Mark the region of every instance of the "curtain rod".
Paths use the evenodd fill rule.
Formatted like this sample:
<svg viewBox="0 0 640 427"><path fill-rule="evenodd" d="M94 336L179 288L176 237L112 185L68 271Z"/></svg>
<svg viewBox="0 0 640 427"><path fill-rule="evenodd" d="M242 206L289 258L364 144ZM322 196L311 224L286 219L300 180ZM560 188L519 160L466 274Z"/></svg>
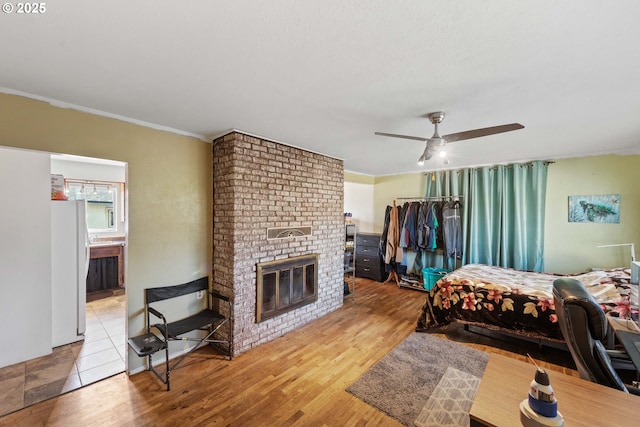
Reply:
<svg viewBox="0 0 640 427"><path fill-rule="evenodd" d="M489 167L491 169L500 166L510 167L517 166L528 166L537 161L548 164L553 164L557 162L550 160L535 160L521 163L505 164L488 164L478 165L471 167L464 168L462 167L454 167L444 168L428 171L422 172L423 175L429 175L437 173L452 170L450 171L460 172L466 169L477 169L485 167Z"/></svg>
<svg viewBox="0 0 640 427"><path fill-rule="evenodd" d="M457 195L455 196L444 196L424 197L399 197L394 199L397 200L423 200L421 201L429 200L433 200L452 199L456 199L465 197L462 195Z"/></svg>

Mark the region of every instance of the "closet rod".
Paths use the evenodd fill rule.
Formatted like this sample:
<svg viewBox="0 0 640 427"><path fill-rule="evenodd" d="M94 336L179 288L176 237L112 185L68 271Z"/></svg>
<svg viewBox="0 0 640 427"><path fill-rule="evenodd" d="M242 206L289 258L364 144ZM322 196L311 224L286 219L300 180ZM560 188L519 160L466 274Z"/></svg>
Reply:
<svg viewBox="0 0 640 427"><path fill-rule="evenodd" d="M459 195L455 196L448 196L426 197L403 197L395 198L395 200L412 200L421 201L432 200L453 199L460 199L464 197L465 196Z"/></svg>

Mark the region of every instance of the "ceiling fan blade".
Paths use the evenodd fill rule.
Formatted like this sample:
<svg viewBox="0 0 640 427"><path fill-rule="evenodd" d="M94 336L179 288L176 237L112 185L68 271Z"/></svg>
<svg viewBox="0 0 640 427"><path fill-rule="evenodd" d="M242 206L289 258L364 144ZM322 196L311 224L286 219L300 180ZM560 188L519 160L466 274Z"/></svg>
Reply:
<svg viewBox="0 0 640 427"><path fill-rule="evenodd" d="M501 133L512 131L524 128L524 126L518 123L509 124L466 131L447 135L442 137L447 143L470 139L480 137Z"/></svg>
<svg viewBox="0 0 640 427"><path fill-rule="evenodd" d="M375 132L376 135L392 137L399 138L408 139L412 140L423 141L423 142L429 140L426 138L418 137L402 135L394 134L389 133Z"/></svg>

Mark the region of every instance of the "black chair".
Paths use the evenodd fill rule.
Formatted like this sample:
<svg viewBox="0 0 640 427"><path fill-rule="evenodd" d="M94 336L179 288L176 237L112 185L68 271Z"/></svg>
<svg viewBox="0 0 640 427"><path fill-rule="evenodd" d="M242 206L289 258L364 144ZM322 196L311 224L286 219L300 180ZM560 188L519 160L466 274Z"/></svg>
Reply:
<svg viewBox="0 0 640 427"><path fill-rule="evenodd" d="M553 292L556 312L561 330L581 378L593 382L617 389L622 391L640 395L640 389L625 386L615 370L609 353L605 348L602 342L605 338L607 333L607 319L603 310L594 298L586 289L583 283L575 279L567 278L555 279L553 286Z"/></svg>
<svg viewBox="0 0 640 427"><path fill-rule="evenodd" d="M218 293L209 291L209 278L205 277L180 285L150 288L145 288L146 333L129 339L128 343L138 356L147 358L147 369L151 371L170 389L170 372L178 366L189 354L197 349L204 343L212 344L228 355L230 361L233 357L233 309L231 299ZM193 299L185 300L184 296L199 293L209 292L207 307L178 320L168 321L167 316L157 308L152 307L151 304L179 297L183 297L181 304L193 304ZM169 341L190 341L197 342L189 350L175 357L170 365ZM164 374L156 370L152 359L154 354L163 350L165 354L165 370ZM189 307L181 307L180 303L175 302L171 305L174 312L186 311ZM199 336L189 336L188 332L203 331ZM220 329L226 325L226 334ZM154 334L153 328L161 333Z"/></svg>

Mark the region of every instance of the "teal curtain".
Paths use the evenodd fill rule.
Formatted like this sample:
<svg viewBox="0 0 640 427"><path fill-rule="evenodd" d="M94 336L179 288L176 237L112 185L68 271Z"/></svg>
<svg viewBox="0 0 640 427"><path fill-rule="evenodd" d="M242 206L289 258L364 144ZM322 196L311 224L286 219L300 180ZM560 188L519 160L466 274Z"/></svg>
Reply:
<svg viewBox="0 0 640 427"><path fill-rule="evenodd" d="M452 197L459 196L462 206L462 236L464 244L463 264L472 263L480 263L524 270L544 271L543 249L544 245L544 221L547 173L548 162L538 161L524 164L502 165L467 169L432 172L427 174L426 197ZM451 259L443 262L451 264Z"/></svg>

